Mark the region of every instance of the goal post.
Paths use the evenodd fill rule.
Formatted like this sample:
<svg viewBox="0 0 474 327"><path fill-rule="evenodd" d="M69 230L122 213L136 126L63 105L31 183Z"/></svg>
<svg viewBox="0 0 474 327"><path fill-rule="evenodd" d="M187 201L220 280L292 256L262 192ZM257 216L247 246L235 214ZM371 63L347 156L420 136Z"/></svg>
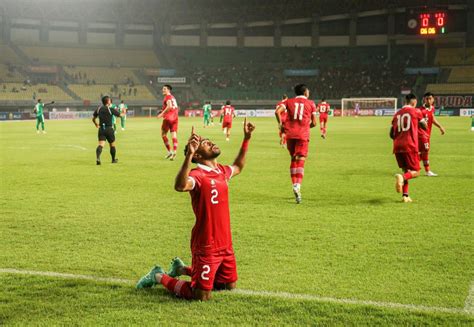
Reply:
<svg viewBox="0 0 474 327"><path fill-rule="evenodd" d="M368 116L374 116L393 115L397 109L397 98L389 97L385 98L341 98L341 116L351 116L355 115Z"/></svg>

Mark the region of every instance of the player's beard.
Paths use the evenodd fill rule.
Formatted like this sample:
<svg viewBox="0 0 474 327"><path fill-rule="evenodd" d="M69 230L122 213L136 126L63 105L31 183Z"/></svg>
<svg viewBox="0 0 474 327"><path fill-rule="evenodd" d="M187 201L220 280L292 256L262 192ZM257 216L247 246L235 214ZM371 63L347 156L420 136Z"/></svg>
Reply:
<svg viewBox="0 0 474 327"><path fill-rule="evenodd" d="M217 148L213 148L211 152L210 159L214 159L218 157L221 153L221 152L220 148L216 147Z"/></svg>

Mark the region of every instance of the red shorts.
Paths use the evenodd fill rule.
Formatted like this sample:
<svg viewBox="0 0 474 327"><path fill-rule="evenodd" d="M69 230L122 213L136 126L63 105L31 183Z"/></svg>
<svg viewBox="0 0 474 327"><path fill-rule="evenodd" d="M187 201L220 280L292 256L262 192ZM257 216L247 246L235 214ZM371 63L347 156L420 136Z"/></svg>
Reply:
<svg viewBox="0 0 474 327"><path fill-rule="evenodd" d="M232 248L211 254L193 254L192 263L192 268L191 287L209 291L213 289L215 284L226 284L235 282L238 280L235 256Z"/></svg>
<svg viewBox="0 0 474 327"><path fill-rule="evenodd" d="M172 121L164 119L162 123L162 127L161 128L165 133L172 132L177 132L178 128L178 121L177 119Z"/></svg>
<svg viewBox="0 0 474 327"><path fill-rule="evenodd" d="M408 152L404 153L395 153L396 158L399 167L405 170L418 171L420 170L420 166L419 161L420 160L419 155L417 152Z"/></svg>
<svg viewBox="0 0 474 327"><path fill-rule="evenodd" d="M326 114L320 114L319 119L320 123L327 123L328 117L328 115Z"/></svg>
<svg viewBox="0 0 474 327"><path fill-rule="evenodd" d="M309 141L308 140L294 139L287 139L287 148L289 152L292 157L296 156L307 157Z"/></svg>
<svg viewBox="0 0 474 327"><path fill-rule="evenodd" d="M228 122L224 121L222 125L222 128L226 128L230 129L232 126L232 122Z"/></svg>
<svg viewBox="0 0 474 327"><path fill-rule="evenodd" d="M418 143L419 141L419 152L429 152L430 148L430 139L428 138L422 137L424 138L419 138Z"/></svg>

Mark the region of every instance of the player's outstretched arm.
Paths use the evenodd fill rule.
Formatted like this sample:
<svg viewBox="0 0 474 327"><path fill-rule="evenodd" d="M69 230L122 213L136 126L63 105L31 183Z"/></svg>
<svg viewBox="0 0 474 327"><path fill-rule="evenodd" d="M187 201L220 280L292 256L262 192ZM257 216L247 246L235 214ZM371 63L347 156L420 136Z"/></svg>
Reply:
<svg viewBox="0 0 474 327"><path fill-rule="evenodd" d="M245 164L245 159L248 147L248 144L252 134L255 128L255 125L249 122L247 122L247 118L245 118L244 121L244 138L239 152L233 164L233 175L231 176L235 176L241 173Z"/></svg>
<svg viewBox="0 0 474 327"><path fill-rule="evenodd" d="M433 124L437 127L438 127L441 133L441 135L444 135L445 133L445 128L438 122L436 118L433 117Z"/></svg>
<svg viewBox="0 0 474 327"><path fill-rule="evenodd" d="M184 161L176 177L175 182L175 190L179 192L187 192L192 190L194 186L194 183L189 177L190 168L192 163L192 159L199 146L200 142L200 138L194 131L194 127L192 127L192 132L187 144L187 150Z"/></svg>

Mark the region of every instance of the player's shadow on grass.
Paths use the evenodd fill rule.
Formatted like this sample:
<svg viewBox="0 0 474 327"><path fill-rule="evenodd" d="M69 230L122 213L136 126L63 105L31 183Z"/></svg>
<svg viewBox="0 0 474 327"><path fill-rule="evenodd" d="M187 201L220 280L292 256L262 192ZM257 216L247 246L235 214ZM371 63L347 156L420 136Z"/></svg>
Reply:
<svg viewBox="0 0 474 327"><path fill-rule="evenodd" d="M152 302L160 301L161 302L183 302L183 300L172 294L167 290L162 287L155 287L147 289L142 289L138 290L133 287L129 289L129 294L133 296L137 296L148 300Z"/></svg>
<svg viewBox="0 0 474 327"><path fill-rule="evenodd" d="M367 204L373 206L382 206L380 205L390 204L399 201L395 201L393 200L395 199L386 197L387 198L376 198L366 199L361 201L362 203Z"/></svg>

